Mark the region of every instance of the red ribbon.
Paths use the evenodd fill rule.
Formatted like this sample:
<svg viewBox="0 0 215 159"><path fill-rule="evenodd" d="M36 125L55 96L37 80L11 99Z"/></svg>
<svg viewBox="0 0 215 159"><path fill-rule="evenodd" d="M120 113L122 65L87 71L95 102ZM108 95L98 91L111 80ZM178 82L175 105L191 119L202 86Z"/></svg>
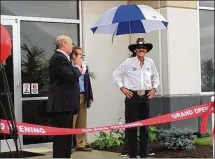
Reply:
<svg viewBox="0 0 215 159"><path fill-rule="evenodd" d="M177 121L184 120L201 116L203 116L205 113L210 114L214 112L214 103L207 103L209 104L205 104L192 107L181 110L175 112L160 116L140 121L124 124L106 126L90 128L68 129L70 128L59 128L44 126L25 123L20 122L16 122L17 127L18 129L18 133L21 135L42 136L62 135L77 134L86 133L90 133L102 131L107 131L115 129L122 129L135 127L153 125L171 122ZM5 134L9 134L9 130L8 123L11 124L5 120L0 120L0 127L3 133Z"/></svg>
<svg viewBox="0 0 215 159"><path fill-rule="evenodd" d="M202 115L201 130L200 129L201 133L206 133L207 131L207 124L209 116L211 113L214 113L214 102L210 102L212 103L209 109L210 110L212 110L205 113ZM212 138L214 135L214 126L212 129Z"/></svg>

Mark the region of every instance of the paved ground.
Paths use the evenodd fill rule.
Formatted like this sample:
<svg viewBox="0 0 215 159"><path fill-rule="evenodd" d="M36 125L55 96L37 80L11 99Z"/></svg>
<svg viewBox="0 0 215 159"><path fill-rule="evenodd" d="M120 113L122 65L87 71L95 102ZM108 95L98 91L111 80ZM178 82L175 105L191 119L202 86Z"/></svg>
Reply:
<svg viewBox="0 0 215 159"><path fill-rule="evenodd" d="M120 156L119 154L115 153L100 151L93 150L95 151L91 152L75 152L70 156L73 158L119 158ZM52 158L52 152L47 152L45 156L41 156L38 158ZM39 157L34 157L37 158Z"/></svg>
<svg viewBox="0 0 215 159"><path fill-rule="evenodd" d="M109 152L93 150L93 152L82 152L78 151L72 152L74 153L70 156L73 158L120 158L120 154L118 153ZM45 154L45 156L40 156L30 157L33 158L52 158L52 152L50 148L34 148L32 149L22 149L25 151L33 152L38 153Z"/></svg>

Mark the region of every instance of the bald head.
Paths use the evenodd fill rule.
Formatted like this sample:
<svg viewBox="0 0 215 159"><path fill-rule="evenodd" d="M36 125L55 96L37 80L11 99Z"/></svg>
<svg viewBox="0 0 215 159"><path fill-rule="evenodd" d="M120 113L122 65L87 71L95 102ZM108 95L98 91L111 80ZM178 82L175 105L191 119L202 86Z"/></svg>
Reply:
<svg viewBox="0 0 215 159"><path fill-rule="evenodd" d="M56 40L56 49L57 49L61 50L70 55L72 52L72 46L73 48L72 44L72 40L69 36L63 35L61 35L57 37Z"/></svg>

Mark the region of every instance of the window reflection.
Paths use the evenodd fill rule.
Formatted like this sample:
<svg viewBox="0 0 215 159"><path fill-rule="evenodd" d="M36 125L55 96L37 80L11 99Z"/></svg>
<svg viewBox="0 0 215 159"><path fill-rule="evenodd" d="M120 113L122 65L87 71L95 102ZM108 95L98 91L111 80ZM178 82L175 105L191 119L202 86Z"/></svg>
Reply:
<svg viewBox="0 0 215 159"><path fill-rule="evenodd" d="M78 10L78 2L77 0L74 0L70 1L1 1L1 14L4 15L26 16L38 17L55 18L74 19L79 19Z"/></svg>
<svg viewBox="0 0 215 159"><path fill-rule="evenodd" d="M200 10L200 38L201 64L202 91L203 92L207 92L214 91L214 71L215 73L214 64L214 11Z"/></svg>
<svg viewBox="0 0 215 159"><path fill-rule="evenodd" d="M48 90L48 81L49 83L48 74L48 66L50 57L53 55L55 49L54 42L57 36L63 34L67 35L71 37L74 43L79 44L79 29L78 24L70 24L39 22L27 22L21 21L21 51L22 73L22 83L37 83L39 88L38 94L23 94L23 97L30 97L47 96Z"/></svg>
<svg viewBox="0 0 215 159"><path fill-rule="evenodd" d="M7 94L4 83L3 78L3 73L1 69L0 72L0 119L6 119L10 120L12 119L10 114L10 110L8 101ZM14 94L13 71L13 54L11 51L11 54L6 60L4 63L4 66L7 79L11 95L13 105L14 103ZM4 25L5 27L8 31L10 33L11 39L13 39L12 30L12 26L6 25ZM4 139L4 137L0 132L0 140L3 139ZM8 135L5 137L10 138L12 138ZM13 107L12 110L13 111L14 111Z"/></svg>
<svg viewBox="0 0 215 159"><path fill-rule="evenodd" d="M208 1L202 0L200 0L199 3L200 6L205 7L214 7L214 1L212 0Z"/></svg>
<svg viewBox="0 0 215 159"><path fill-rule="evenodd" d="M47 104L47 100L35 100L33 101L23 101L22 104L22 114L23 122L40 125L48 126L52 126L51 121L51 117L49 113L48 114L46 110ZM48 142L52 142L52 137L50 136L23 136L23 143L24 145L33 144L43 143Z"/></svg>
<svg viewBox="0 0 215 159"><path fill-rule="evenodd" d="M21 47L22 51L22 82L25 83L38 83L39 88L40 92L39 91L40 95L41 95L48 91L48 60L45 58L44 53L45 52L41 47L40 49L37 45L33 46L30 48L25 44L24 43ZM31 96L30 94L29 96ZM36 94L35 96L37 96Z"/></svg>

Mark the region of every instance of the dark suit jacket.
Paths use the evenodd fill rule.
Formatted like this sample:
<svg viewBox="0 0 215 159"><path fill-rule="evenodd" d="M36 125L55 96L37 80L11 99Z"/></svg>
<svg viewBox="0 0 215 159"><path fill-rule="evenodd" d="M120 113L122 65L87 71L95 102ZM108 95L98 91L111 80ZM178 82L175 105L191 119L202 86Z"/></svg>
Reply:
<svg viewBox="0 0 215 159"><path fill-rule="evenodd" d="M54 55L51 58L49 62L49 71L50 83L49 92L50 90L48 101L48 112L65 112L72 111L76 113L79 111L80 105L80 93L79 82L79 78L81 74L78 68L72 66L72 64L67 58L67 57L60 52L56 51Z"/></svg>
<svg viewBox="0 0 215 159"><path fill-rule="evenodd" d="M89 75L89 70L87 66L87 69L84 75L84 81L85 95L85 99L87 104L87 108L89 108L91 105L92 100L93 102L93 95L91 83Z"/></svg>

